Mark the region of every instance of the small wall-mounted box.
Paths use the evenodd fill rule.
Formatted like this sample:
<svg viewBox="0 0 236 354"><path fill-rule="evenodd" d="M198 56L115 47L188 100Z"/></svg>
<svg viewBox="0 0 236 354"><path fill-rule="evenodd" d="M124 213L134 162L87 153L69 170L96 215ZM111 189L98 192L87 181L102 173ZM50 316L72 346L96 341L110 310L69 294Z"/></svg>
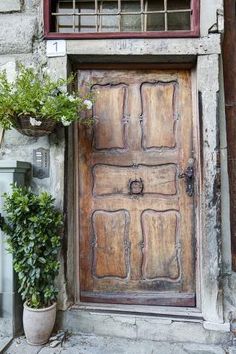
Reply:
<svg viewBox="0 0 236 354"><path fill-rule="evenodd" d="M50 166L50 153L49 149L39 148L34 150L33 151L33 177L41 179L50 177L49 176Z"/></svg>

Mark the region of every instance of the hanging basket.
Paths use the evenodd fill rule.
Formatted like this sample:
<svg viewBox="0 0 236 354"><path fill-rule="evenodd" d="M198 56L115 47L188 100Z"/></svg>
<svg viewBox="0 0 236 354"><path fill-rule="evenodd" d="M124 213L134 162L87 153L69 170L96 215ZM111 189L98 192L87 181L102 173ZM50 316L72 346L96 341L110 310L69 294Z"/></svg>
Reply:
<svg viewBox="0 0 236 354"><path fill-rule="evenodd" d="M41 121L40 118L35 118L36 121L42 123L39 125L32 125L30 121L31 116L26 116L21 115L23 116L17 116L12 119L12 121L14 128L22 134L25 135L32 137L39 137L51 134L54 130L56 125L55 121L51 119L47 119L43 118Z"/></svg>

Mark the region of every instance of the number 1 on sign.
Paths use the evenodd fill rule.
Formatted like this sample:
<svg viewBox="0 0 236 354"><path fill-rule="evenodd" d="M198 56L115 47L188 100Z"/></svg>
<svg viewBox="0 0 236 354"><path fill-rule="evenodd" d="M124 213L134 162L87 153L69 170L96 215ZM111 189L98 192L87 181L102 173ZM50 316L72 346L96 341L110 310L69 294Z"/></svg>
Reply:
<svg viewBox="0 0 236 354"><path fill-rule="evenodd" d="M65 40L48 40L47 43L47 56L50 57L65 56L66 54L66 44Z"/></svg>
<svg viewBox="0 0 236 354"><path fill-rule="evenodd" d="M58 51L58 44L59 43L55 42L53 44L54 47L56 52Z"/></svg>

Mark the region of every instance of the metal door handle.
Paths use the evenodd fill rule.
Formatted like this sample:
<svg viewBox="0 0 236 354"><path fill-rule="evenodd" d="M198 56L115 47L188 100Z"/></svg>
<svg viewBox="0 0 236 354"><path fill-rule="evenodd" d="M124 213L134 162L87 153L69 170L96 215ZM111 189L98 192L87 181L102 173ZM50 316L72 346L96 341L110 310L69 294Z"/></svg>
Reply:
<svg viewBox="0 0 236 354"><path fill-rule="evenodd" d="M142 179L140 177L139 179L129 180L129 194L132 195L141 195L143 194L144 184Z"/></svg>
<svg viewBox="0 0 236 354"><path fill-rule="evenodd" d="M179 178L183 178L185 179L186 187L186 192L190 198L191 197L194 195L194 159L192 158L191 157L188 161L188 166L184 172L178 175Z"/></svg>

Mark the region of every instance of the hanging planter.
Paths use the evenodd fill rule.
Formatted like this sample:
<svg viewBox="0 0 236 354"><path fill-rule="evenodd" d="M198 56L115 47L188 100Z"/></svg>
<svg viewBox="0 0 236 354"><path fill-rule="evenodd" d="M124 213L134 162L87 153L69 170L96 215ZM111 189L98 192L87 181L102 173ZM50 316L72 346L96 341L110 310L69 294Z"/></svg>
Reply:
<svg viewBox="0 0 236 354"><path fill-rule="evenodd" d="M39 137L51 134L54 130L56 126L56 122L52 119L44 119L40 120L40 118L34 118L30 116L24 115L22 116L17 116L12 119L12 123L15 129L21 133L21 134L26 135L32 137Z"/></svg>
<svg viewBox="0 0 236 354"><path fill-rule="evenodd" d="M68 127L73 122L77 122L81 124L88 125L92 124L94 120L91 117L92 102L91 93L85 96L82 95L78 92L69 94L65 91L65 87L73 81L73 75L66 80L64 79L52 80L47 71L43 68L34 69L25 67L21 65L15 82L9 82L5 71L0 73L0 127L7 129L15 128L22 134L29 136L38 137L52 133L58 123Z"/></svg>

